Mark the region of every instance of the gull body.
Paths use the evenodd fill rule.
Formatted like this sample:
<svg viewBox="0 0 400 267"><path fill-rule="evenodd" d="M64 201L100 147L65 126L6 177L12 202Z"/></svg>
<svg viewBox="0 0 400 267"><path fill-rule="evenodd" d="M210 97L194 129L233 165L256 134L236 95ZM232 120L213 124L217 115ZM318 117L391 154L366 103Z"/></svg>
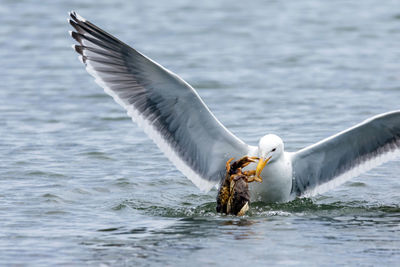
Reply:
<svg viewBox="0 0 400 267"><path fill-rule="evenodd" d="M247 155L260 158L258 164L247 168L256 168L256 174L263 179L261 184L255 183L251 184L252 199L270 202L284 202L299 197L310 196L324 192L368 170L396 157L400 151L400 111L392 111L372 117L355 126L295 152L285 152L283 140L275 135L265 135L260 140L258 146L247 145L222 125L209 109L194 89L180 77L72 11L69 22L74 30L70 35L79 43L73 46L83 64L98 84L126 110L128 115L137 123L176 167L200 189L207 192L220 182L224 175L226 162L233 157L237 159Z"/></svg>
<svg viewBox="0 0 400 267"><path fill-rule="evenodd" d="M260 139L257 147L252 147L249 151L248 156L255 156L261 159L257 166L254 164L250 164L248 168L258 168L259 174L263 179L262 183L253 183L249 184L250 188L251 196L252 201L277 202L285 202L291 200L292 178L293 180L292 171L292 153L284 151L284 144L282 140L279 136L272 134L267 134ZM264 166L260 166L265 162L266 162Z"/></svg>
<svg viewBox="0 0 400 267"><path fill-rule="evenodd" d="M290 153L285 152L279 160L270 164L262 171L261 176L263 179L263 183L250 183L251 201L276 202L286 202L293 199L291 195L292 183L293 178L292 175L292 170L291 166Z"/></svg>

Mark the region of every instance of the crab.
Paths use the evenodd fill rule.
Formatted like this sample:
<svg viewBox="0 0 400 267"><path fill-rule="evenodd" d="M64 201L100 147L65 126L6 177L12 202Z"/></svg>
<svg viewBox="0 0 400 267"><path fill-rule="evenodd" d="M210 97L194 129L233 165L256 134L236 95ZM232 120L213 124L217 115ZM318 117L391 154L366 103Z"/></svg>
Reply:
<svg viewBox="0 0 400 267"><path fill-rule="evenodd" d="M245 156L238 160L233 162L234 158L230 158L226 163L226 174L224 179L222 180L217 197L217 212L242 216L246 213L249 208L250 198L248 183L255 182L262 182L261 177L256 176L256 170L243 171L242 169L252 163L256 162L259 158Z"/></svg>

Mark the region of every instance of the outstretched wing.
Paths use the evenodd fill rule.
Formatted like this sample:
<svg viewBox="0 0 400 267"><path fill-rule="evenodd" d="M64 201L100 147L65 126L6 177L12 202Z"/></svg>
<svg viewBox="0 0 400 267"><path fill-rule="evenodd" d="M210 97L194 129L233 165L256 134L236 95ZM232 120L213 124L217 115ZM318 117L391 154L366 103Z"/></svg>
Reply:
<svg viewBox="0 0 400 267"><path fill-rule="evenodd" d="M225 128L210 111L193 88L178 76L117 39L78 15L71 11L69 22L75 30L70 35L80 44L73 47L80 55L81 61L86 65L86 69L95 79L98 84L117 102L126 109L129 116L143 128L145 132L158 146L178 169L202 190L207 191L220 181L221 175L225 168L225 162L231 157L239 157L248 153L248 146Z"/></svg>
<svg viewBox="0 0 400 267"><path fill-rule="evenodd" d="M309 196L324 192L336 186L397 156L400 151L400 111L394 111L373 117L351 128L303 149L295 153L292 158L294 182L292 190L292 194L296 196L304 195Z"/></svg>

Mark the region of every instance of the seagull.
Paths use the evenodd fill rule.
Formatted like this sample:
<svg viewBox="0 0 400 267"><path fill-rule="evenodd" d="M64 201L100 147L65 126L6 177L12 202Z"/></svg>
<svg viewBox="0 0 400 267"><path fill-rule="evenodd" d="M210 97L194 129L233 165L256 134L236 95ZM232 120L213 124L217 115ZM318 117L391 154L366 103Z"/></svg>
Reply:
<svg viewBox="0 0 400 267"><path fill-rule="evenodd" d="M250 188L252 201L277 202L287 202L299 197L308 197L325 192L356 176L396 157L400 151L400 110L377 115L335 135L295 152L285 152L284 143L280 137L269 133L261 137L257 146L248 145L233 134L216 118L197 93L190 85L177 75L88 21L75 12L70 12L69 24L75 29L69 33L78 44L73 47L87 71L104 90L108 94L125 109L133 121L137 123L174 165L202 191L207 192L219 183L224 176L226 162L231 158L256 157L260 160L247 167L256 169L256 176L262 179L262 183L252 183Z"/></svg>

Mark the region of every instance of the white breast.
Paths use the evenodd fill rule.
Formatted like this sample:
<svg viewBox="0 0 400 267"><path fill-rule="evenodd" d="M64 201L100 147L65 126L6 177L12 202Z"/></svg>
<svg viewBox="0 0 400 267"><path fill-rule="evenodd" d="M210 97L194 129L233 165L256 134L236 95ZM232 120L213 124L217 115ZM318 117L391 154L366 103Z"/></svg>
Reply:
<svg viewBox="0 0 400 267"><path fill-rule="evenodd" d="M250 187L251 199L252 202L258 201L269 202L287 202L290 198L290 194L292 186L292 173L291 154L287 152L283 152L285 153L277 160L267 165L263 170L261 174L263 181L262 183L254 182L249 184Z"/></svg>

